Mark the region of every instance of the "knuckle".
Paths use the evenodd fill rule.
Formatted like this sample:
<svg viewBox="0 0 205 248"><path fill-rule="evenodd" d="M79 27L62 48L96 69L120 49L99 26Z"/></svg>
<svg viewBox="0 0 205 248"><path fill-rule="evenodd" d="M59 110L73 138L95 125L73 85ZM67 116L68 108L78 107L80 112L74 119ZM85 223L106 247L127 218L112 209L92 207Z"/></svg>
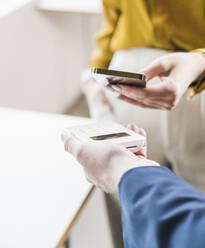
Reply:
<svg viewBox="0 0 205 248"><path fill-rule="evenodd" d="M171 111L172 110L176 107L177 103L176 99L175 101L173 101L167 106L167 110Z"/></svg>
<svg viewBox="0 0 205 248"><path fill-rule="evenodd" d="M173 107L170 105L166 107L166 110L171 111Z"/></svg>
<svg viewBox="0 0 205 248"><path fill-rule="evenodd" d="M163 57L159 59L158 64L161 69L161 71L164 71L165 72L169 70L170 69L171 59L167 56L165 57Z"/></svg>

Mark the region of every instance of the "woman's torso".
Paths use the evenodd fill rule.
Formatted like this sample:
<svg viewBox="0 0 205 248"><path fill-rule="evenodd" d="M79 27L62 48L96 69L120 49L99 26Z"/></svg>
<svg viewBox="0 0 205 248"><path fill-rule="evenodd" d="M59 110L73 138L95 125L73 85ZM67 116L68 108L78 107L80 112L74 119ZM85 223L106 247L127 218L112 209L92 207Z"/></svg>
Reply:
<svg viewBox="0 0 205 248"><path fill-rule="evenodd" d="M111 42L111 49L114 51L140 46L148 46L165 49L189 51L198 48L205 48L205 0L130 0L120 0L122 1L113 0L110 2L116 2L116 6L119 8L120 14Z"/></svg>

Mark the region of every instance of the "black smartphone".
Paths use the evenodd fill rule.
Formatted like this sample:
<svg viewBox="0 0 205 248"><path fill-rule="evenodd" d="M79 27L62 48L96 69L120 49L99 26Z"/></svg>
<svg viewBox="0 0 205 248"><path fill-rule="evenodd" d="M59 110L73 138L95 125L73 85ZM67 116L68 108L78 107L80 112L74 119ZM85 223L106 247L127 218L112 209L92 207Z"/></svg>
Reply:
<svg viewBox="0 0 205 248"><path fill-rule="evenodd" d="M117 84L125 85L130 86L144 88L146 87L146 77L144 74L127 72L123 71L113 70L98 68L91 68L91 72L94 79L98 82L106 86L110 84L112 85Z"/></svg>

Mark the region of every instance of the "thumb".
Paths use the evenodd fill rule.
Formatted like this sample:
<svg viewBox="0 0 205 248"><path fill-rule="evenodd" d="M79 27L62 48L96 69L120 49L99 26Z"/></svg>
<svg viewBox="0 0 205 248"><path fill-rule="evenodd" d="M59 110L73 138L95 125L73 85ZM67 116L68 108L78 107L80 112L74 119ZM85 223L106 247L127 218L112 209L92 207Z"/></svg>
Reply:
<svg viewBox="0 0 205 248"><path fill-rule="evenodd" d="M166 74L172 67L172 66L171 62L167 59L157 59L148 66L143 70L142 69L141 73L145 74L147 81L148 81L155 77Z"/></svg>
<svg viewBox="0 0 205 248"><path fill-rule="evenodd" d="M64 136L64 141L63 139L65 151L66 151L70 153L75 157L77 156L79 150L80 150L82 143L82 142L75 134L71 133L67 133L66 135L64 131L64 134L61 136Z"/></svg>

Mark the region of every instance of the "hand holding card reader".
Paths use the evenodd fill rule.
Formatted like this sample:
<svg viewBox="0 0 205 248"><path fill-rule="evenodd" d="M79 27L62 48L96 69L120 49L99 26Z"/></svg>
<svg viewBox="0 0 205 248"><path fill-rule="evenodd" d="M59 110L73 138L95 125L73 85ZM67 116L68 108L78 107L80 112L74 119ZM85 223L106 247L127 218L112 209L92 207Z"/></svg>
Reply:
<svg viewBox="0 0 205 248"><path fill-rule="evenodd" d="M79 137L83 140L87 141L89 140L101 142L99 141L107 141L113 143L118 144L126 148L132 152L134 153L138 151L144 146L145 142L145 137L142 136L118 124L111 121L100 121L102 122L97 122L92 124L75 126L64 129L64 133L68 132L76 134Z"/></svg>

